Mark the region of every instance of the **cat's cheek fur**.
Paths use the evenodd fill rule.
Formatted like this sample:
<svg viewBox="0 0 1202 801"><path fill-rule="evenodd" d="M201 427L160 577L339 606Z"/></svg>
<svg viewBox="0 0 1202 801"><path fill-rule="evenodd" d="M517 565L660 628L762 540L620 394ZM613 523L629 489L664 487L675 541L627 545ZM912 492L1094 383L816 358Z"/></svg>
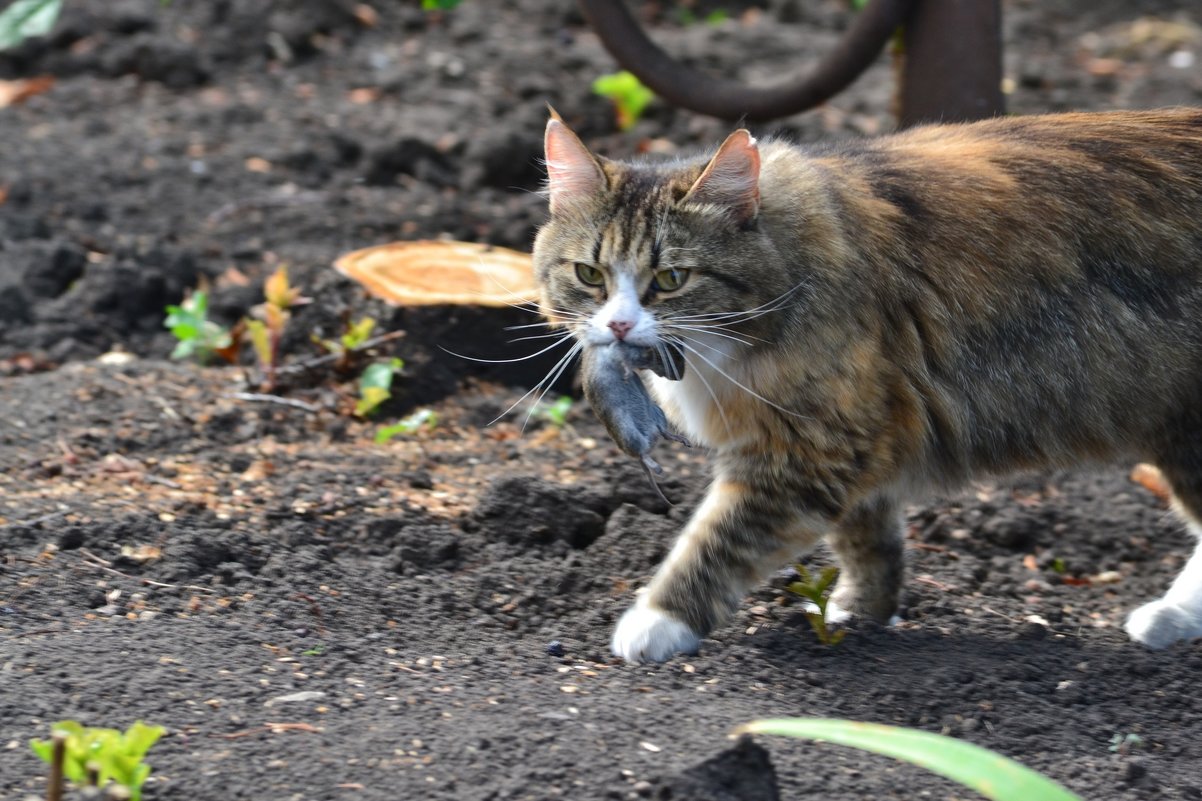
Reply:
<svg viewBox="0 0 1202 801"><path fill-rule="evenodd" d="M617 625L611 643L611 650L613 654L632 664L647 662L662 662L679 653L696 654L700 645L700 637L686 624L673 617L668 613L650 606L644 594L637 603L625 612Z"/></svg>

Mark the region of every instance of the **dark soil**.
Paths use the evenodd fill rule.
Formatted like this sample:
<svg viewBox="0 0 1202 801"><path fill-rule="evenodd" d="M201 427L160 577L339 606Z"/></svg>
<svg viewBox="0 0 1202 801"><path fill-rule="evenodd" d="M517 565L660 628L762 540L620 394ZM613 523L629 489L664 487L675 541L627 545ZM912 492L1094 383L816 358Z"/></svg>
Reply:
<svg viewBox="0 0 1202 801"><path fill-rule="evenodd" d="M717 142L729 126L655 104L631 133L616 132L609 104L589 93L591 79L614 67L569 2L467 0L451 14L425 14L413 4L380 4L374 28L355 17L354 4L319 0L70 3L54 35L0 55L0 78L54 74L52 90L0 112L0 695L0 798L44 792L43 770L25 744L59 718L121 728L140 718L169 729L152 753L147 799L584 799L967 798L966 793L919 770L841 749L775 740L733 743L729 730L762 715L849 717L944 731L1015 757L1091 799L1202 799L1202 645L1185 643L1156 654L1130 644L1120 628L1125 612L1165 590L1190 544L1156 498L1127 479L1128 464L1100 472L1031 476L911 508L905 622L891 629L860 628L834 649L819 645L781 575L757 591L695 657L639 668L608 657L610 627L665 551L705 485L705 454L664 447L666 506L580 403L562 430L518 417L489 426L550 364L481 369L438 348L495 358L526 350L496 344L522 314L457 309L391 310L328 268L340 252L393 240L447 236L526 249L543 214L537 162L547 101L605 154ZM1202 103L1202 17L1195 0L1012 2L1005 3L1009 105L1014 112ZM215 317L229 324L261 300L261 279L282 263L313 303L296 310L284 348L292 361L314 355L309 335L335 336L348 319L368 315L407 335L381 351L407 360L396 398L372 424L344 414L354 378L323 372L286 387L307 409L231 398L247 388L242 369L171 364L162 310L204 279L213 287ZM658 40L709 69L759 81L830 47L848 18L842 2L780 2L763 9L742 2L722 26L678 26L665 3L654 29ZM892 75L887 58L831 105L766 128L805 141L888 130ZM375 428L422 403L440 414L436 429L375 446ZM1142 742L1116 753L1110 743L1131 733Z"/></svg>

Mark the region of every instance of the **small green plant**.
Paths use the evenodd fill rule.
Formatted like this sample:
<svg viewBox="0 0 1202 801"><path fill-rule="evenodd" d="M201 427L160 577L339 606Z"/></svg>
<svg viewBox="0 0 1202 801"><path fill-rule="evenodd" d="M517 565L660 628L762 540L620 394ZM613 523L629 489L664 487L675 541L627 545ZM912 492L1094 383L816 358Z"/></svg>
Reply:
<svg viewBox="0 0 1202 801"><path fill-rule="evenodd" d="M178 340L171 354L172 359L181 359L194 356L200 363L207 363L217 354L231 345L232 340L229 330L207 319L208 292L198 288L179 304L167 306L164 324Z"/></svg>
<svg viewBox="0 0 1202 801"><path fill-rule="evenodd" d="M454 9L462 0L422 0L422 8L427 11L444 11Z"/></svg>
<svg viewBox="0 0 1202 801"><path fill-rule="evenodd" d="M302 652L302 656L320 656L324 654L326 645L322 644L319 644Z"/></svg>
<svg viewBox="0 0 1202 801"><path fill-rule="evenodd" d="M655 98L655 94L634 75L628 71L623 70L616 73L601 76L594 80L592 87L594 93L611 100L614 104L620 129L627 130L634 126L641 117L649 103Z"/></svg>
<svg viewBox="0 0 1202 801"><path fill-rule="evenodd" d="M718 25L730 18L730 13L725 9L716 9L699 18L696 12L686 6L681 5L674 8L673 15L677 23L683 26L689 26L701 21L707 25L714 26Z"/></svg>
<svg viewBox="0 0 1202 801"><path fill-rule="evenodd" d="M142 760L145 754L165 731L164 727L147 725L138 720L123 733L116 729L86 727L75 721L70 720L54 723L51 728L52 736L50 740L30 740L32 751L51 766L52 777L63 777L77 784L104 788L111 783L125 788L131 801L140 801L142 784L151 772L151 767ZM50 789L50 794L61 793L61 785L55 788L55 778Z"/></svg>
<svg viewBox="0 0 1202 801"><path fill-rule="evenodd" d="M384 401L391 397L391 388L393 379L396 373L403 369L403 360L395 357L385 362L378 362L367 366L361 375L359 382L359 398L355 406L355 415L362 417L366 417L373 413Z"/></svg>
<svg viewBox="0 0 1202 801"><path fill-rule="evenodd" d="M291 307L308 300L301 297L299 290L290 285L286 266L280 265L264 283L265 302L252 310L253 317L245 318L244 323L249 334L263 378L264 389L269 391L275 387L276 372L280 358L280 346L284 331L291 316Z"/></svg>
<svg viewBox="0 0 1202 801"><path fill-rule="evenodd" d="M16 0L0 13L0 50L14 47L28 38L46 35L51 31L61 12L62 0Z"/></svg>
<svg viewBox="0 0 1202 801"><path fill-rule="evenodd" d="M786 718L758 720L737 728L735 733L768 734L822 741L853 747L905 761L951 779L993 801L1083 801L1080 797L1045 776L993 751L957 739L922 731L879 724L827 719Z"/></svg>
<svg viewBox="0 0 1202 801"><path fill-rule="evenodd" d="M1140 748L1143 744L1143 738L1134 733L1116 733L1111 737L1109 749L1111 752L1126 755Z"/></svg>
<svg viewBox="0 0 1202 801"><path fill-rule="evenodd" d="M810 571L802 564L797 564L795 568L801 577L788 585L788 590L811 602L817 611L807 611L806 616L819 640L825 645L833 646L842 641L846 634L846 630L830 628L826 618L828 601L832 586L838 574L838 568L833 566L825 567L815 579Z"/></svg>
<svg viewBox="0 0 1202 801"><path fill-rule="evenodd" d="M535 417L548 423L558 428L563 428L566 424L566 418L575 403L570 396L561 396L553 402L540 402L535 409Z"/></svg>
<svg viewBox="0 0 1202 801"><path fill-rule="evenodd" d="M375 435L374 440L376 444L385 444L398 434L411 435L422 429L432 429L436 427L438 422L438 415L432 409L422 409L413 413L394 424L381 427Z"/></svg>

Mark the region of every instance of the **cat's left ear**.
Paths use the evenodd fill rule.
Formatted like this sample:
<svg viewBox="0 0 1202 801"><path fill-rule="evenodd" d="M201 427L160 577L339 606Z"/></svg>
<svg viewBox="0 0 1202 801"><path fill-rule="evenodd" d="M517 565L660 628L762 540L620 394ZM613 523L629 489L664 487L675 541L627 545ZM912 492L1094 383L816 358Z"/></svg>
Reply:
<svg viewBox="0 0 1202 801"><path fill-rule="evenodd" d="M728 137L684 197L682 203L697 203L719 206L728 212L733 220L741 225L749 223L758 214L760 198L759 188L760 156L756 141L746 129L740 129Z"/></svg>
<svg viewBox="0 0 1202 801"><path fill-rule="evenodd" d="M557 113L552 110L545 130L545 160L548 173L547 187L550 200L550 209L553 214L576 205L603 192L607 185L606 177L598 161L575 134L570 130Z"/></svg>

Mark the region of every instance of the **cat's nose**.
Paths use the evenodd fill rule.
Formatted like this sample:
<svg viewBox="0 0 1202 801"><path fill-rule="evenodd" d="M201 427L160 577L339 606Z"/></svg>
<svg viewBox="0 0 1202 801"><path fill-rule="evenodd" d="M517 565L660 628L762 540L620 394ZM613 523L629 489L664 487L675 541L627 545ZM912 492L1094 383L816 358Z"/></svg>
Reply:
<svg viewBox="0 0 1202 801"><path fill-rule="evenodd" d="M631 322L619 320L612 320L608 323L608 327L613 331L616 338L620 341L624 340L628 333L634 327Z"/></svg>

